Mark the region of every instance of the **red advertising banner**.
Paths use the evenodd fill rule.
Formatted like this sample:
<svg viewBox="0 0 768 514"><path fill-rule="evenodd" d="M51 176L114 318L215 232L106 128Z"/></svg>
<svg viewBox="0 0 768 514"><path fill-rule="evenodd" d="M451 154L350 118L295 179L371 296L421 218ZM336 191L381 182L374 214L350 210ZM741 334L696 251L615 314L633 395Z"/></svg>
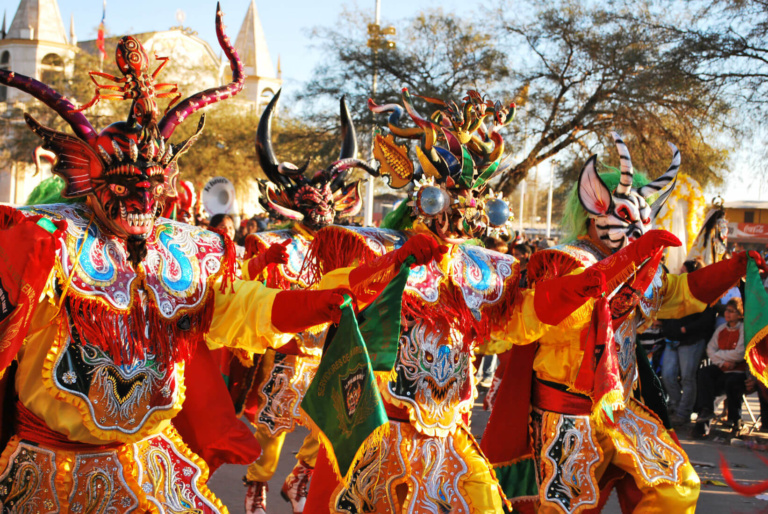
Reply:
<svg viewBox="0 0 768 514"><path fill-rule="evenodd" d="M742 223L736 223L732 222L728 223L729 229L729 233L728 235L729 241L740 242L768 242L768 224Z"/></svg>

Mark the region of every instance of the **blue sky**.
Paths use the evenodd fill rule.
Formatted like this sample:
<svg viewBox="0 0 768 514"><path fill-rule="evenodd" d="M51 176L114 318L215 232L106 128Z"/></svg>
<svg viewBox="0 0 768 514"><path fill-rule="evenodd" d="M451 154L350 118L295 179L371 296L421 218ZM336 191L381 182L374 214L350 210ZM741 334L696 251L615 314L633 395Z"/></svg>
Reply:
<svg viewBox="0 0 768 514"><path fill-rule="evenodd" d="M300 83L308 79L314 64L321 56L310 48L312 44L309 35L311 28L319 26L333 26L344 6L352 10L358 7L367 11L373 16L375 0L360 2L337 0L293 0L275 1L257 0L256 4L266 36L273 63L277 65L278 54L281 59L283 75L287 91L299 87ZM183 25L197 31L199 35L217 49L214 26L216 0L175 1L159 0L107 0L106 24L111 34L117 36L134 33L163 30L178 25L176 14L179 9L184 10L185 18ZM57 0L68 33L70 16L74 13L76 34L79 40L95 39L102 12L102 0ZM402 19L424 9L442 7L447 11L462 5L457 0L381 0L381 21ZM234 41L247 11L251 0L223 0L221 4L227 33ZM6 11L9 23L18 5L18 0L1 0L0 5Z"/></svg>
<svg viewBox="0 0 768 514"><path fill-rule="evenodd" d="M310 76L315 63L323 57L313 48L308 34L313 27L333 26L344 7L350 10L363 9L373 15L375 0L356 1L344 0L291 0L275 1L257 0L256 4L274 64L280 55L285 89L291 93L297 91ZM170 0L107 0L106 23L111 34L117 36L134 33L164 30L179 24L176 17L178 9L184 10L185 19L183 25L196 31L217 50L214 26L216 2L212 0L176 1ZM708 197L719 192L728 200L760 199L768 200L768 189L746 162L750 156L735 155L734 171L727 176L727 186L718 191L708 191ZM79 40L95 39L102 12L102 0L58 0L59 8L68 33L70 16L74 14L76 34ZM457 12L467 9L468 3L455 0L381 0L381 14L383 23L408 17L424 9L437 8ZM228 35L235 40L251 0L223 0L221 4ZM9 25L20 0L0 0L0 8L6 12ZM477 1L477 9L486 4Z"/></svg>

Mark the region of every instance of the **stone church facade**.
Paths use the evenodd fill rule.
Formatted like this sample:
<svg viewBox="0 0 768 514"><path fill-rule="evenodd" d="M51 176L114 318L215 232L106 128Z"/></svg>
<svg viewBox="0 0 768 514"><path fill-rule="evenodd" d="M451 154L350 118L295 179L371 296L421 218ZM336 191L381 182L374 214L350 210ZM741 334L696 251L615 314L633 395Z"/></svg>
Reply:
<svg viewBox="0 0 768 514"><path fill-rule="evenodd" d="M0 69L7 69L48 83L57 74L72 76L74 69L74 58L79 51L97 55L96 40L77 42L74 18L70 19L69 35L66 30L56 0L21 0L7 31L4 22L0 33ZM183 27L174 27L166 31L133 34L140 40L150 55L167 56L182 69L193 70L194 78L187 72L182 78L166 72L162 77L163 82L194 83L200 90L229 82L229 65L209 43L198 37L193 30ZM279 69L275 72L254 0L250 0L248 11L235 40L235 47L242 59L247 77L245 88L236 100L243 102L245 108L261 111L282 84ZM0 204L23 204L33 188L50 175L50 165L44 160L41 173L36 174L32 155L27 162L13 162L2 157L2 146L12 144L14 131L24 124L17 114L24 110L24 104L33 100L30 96L15 89L0 85L0 133L4 139L0 144ZM112 59L118 37L106 38L107 59Z"/></svg>

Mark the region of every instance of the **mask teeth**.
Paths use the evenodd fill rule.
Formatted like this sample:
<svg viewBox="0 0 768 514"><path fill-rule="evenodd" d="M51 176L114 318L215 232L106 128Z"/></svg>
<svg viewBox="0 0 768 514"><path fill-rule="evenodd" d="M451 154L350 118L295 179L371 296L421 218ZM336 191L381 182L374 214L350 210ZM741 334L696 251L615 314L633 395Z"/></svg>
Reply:
<svg viewBox="0 0 768 514"><path fill-rule="evenodd" d="M136 161L138 157L138 148L136 144L133 140L129 140L130 156L131 161L136 162Z"/></svg>
<svg viewBox="0 0 768 514"><path fill-rule="evenodd" d="M170 160L172 157L173 153L173 149L172 145L168 145L168 147L164 157L163 158L163 165L167 165Z"/></svg>
<svg viewBox="0 0 768 514"><path fill-rule="evenodd" d="M109 165L112 163L112 159L110 155L107 152L101 145L97 145L97 149L100 155L107 165Z"/></svg>
<svg viewBox="0 0 768 514"><path fill-rule="evenodd" d="M124 160L124 155L118 144L115 140L111 140L112 146L115 152L118 161L120 161Z"/></svg>
<svg viewBox="0 0 768 514"><path fill-rule="evenodd" d="M148 144L148 156L150 161L153 161L155 157L157 148L155 144L154 143L150 141Z"/></svg>
<svg viewBox="0 0 768 514"><path fill-rule="evenodd" d="M162 157L165 152L166 147L165 144L165 140L161 137L159 140L160 144L159 145L158 157Z"/></svg>

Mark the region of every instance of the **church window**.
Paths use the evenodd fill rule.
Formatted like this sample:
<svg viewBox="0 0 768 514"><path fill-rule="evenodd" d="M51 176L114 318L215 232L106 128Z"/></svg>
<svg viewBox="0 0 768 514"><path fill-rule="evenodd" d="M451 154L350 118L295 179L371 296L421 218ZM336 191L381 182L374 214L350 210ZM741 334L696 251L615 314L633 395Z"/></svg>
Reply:
<svg viewBox="0 0 768 514"><path fill-rule="evenodd" d="M10 51L4 51L0 57L0 69L6 70L10 69ZM7 91L7 86L2 85L0 88L0 102L5 102L7 99L8 89Z"/></svg>
<svg viewBox="0 0 768 514"><path fill-rule="evenodd" d="M61 56L51 53L44 56L41 63L41 80L43 83L50 84L56 81L64 71L64 62Z"/></svg>

